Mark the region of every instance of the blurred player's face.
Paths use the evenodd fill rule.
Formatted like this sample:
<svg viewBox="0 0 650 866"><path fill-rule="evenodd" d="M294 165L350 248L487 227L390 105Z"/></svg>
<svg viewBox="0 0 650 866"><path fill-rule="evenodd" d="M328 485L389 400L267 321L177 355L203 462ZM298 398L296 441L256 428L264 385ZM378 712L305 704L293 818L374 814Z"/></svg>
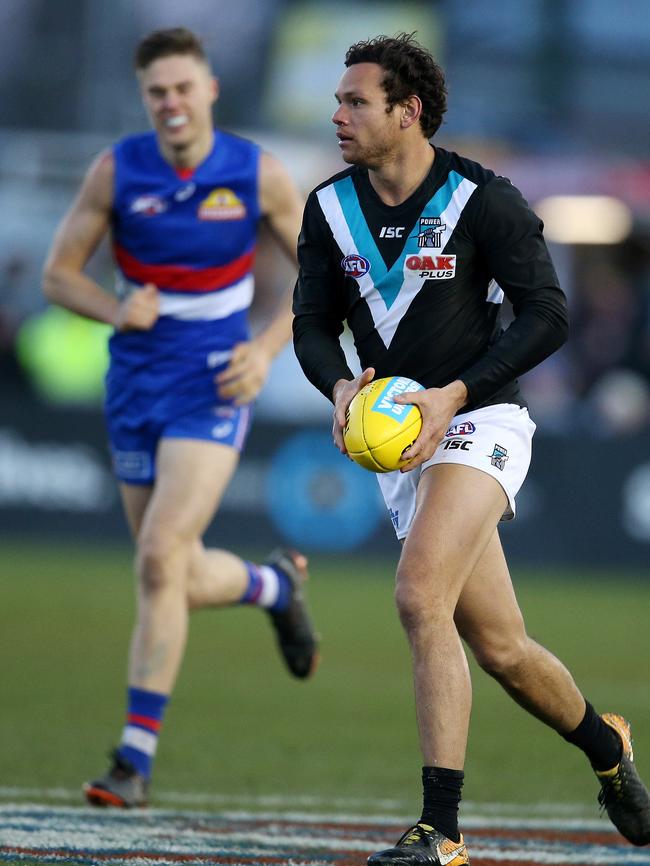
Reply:
<svg viewBox="0 0 650 866"><path fill-rule="evenodd" d="M347 68L340 81L335 94L339 106L332 118L337 127L337 136L344 161L374 169L381 167L394 157L399 143L399 124L398 105L388 110L385 92L381 84L385 71L376 63L358 63Z"/></svg>
<svg viewBox="0 0 650 866"><path fill-rule="evenodd" d="M153 126L158 136L163 152L179 153L212 139L212 107L218 95L218 84L206 64L191 55L172 55L156 60L138 74L143 100Z"/></svg>

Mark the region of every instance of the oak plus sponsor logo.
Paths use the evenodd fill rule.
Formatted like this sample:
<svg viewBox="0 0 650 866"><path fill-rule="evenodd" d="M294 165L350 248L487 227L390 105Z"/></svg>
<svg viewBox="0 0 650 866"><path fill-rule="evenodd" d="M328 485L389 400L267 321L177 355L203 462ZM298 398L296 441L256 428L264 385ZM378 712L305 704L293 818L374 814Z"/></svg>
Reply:
<svg viewBox="0 0 650 866"><path fill-rule="evenodd" d="M131 201L129 208L130 213L148 217L154 216L162 213L166 211L168 207L167 202L157 195L141 195Z"/></svg>
<svg viewBox="0 0 650 866"><path fill-rule="evenodd" d="M370 271L370 263L368 259L358 254L349 254L344 257L341 262L341 266L347 276L358 278L363 276Z"/></svg>
<svg viewBox="0 0 650 866"><path fill-rule="evenodd" d="M219 221L240 220L246 217L247 211L244 203L230 188L215 188L209 194L199 205L198 214L199 219L210 221Z"/></svg>
<svg viewBox="0 0 650 866"><path fill-rule="evenodd" d="M408 256L405 263L407 270L418 272L421 278L434 280L439 279L450 279L454 277L456 272L456 255L439 255L435 256L418 254Z"/></svg>

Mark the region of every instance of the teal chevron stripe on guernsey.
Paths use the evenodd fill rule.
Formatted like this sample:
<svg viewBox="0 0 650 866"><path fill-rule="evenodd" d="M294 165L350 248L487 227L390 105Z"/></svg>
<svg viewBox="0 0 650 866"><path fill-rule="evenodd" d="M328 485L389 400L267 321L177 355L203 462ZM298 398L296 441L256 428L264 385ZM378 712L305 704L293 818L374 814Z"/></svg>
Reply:
<svg viewBox="0 0 650 866"><path fill-rule="evenodd" d="M386 276L387 272L386 266L369 229L361 208L352 178L349 176L339 181L335 182L334 187L342 212L355 245L360 254L367 258L371 265L370 272L375 283Z"/></svg>

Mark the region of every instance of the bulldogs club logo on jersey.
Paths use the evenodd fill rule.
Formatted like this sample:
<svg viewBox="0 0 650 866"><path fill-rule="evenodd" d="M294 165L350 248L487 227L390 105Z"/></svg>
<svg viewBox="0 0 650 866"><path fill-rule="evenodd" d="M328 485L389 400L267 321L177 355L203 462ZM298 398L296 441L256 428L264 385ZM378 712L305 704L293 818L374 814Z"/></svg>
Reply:
<svg viewBox="0 0 650 866"><path fill-rule="evenodd" d="M199 206L198 215L199 219L204 220L216 221L239 220L245 218L247 211L244 203L231 189L225 188L216 188L210 192L206 199L201 202Z"/></svg>
<svg viewBox="0 0 650 866"><path fill-rule="evenodd" d="M349 254L344 257L341 262L341 266L347 276L358 278L369 272L370 268L370 264L369 260L362 256L357 254Z"/></svg>
<svg viewBox="0 0 650 866"><path fill-rule="evenodd" d="M446 228L440 217L423 217L419 219L420 230L417 236L419 248L441 248L441 237Z"/></svg>

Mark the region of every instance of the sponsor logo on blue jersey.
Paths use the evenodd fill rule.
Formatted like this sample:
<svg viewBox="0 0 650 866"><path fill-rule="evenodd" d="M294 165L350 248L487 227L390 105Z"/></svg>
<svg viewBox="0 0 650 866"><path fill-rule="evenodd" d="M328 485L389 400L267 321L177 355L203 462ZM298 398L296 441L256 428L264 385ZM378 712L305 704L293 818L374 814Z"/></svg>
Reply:
<svg viewBox="0 0 650 866"><path fill-rule="evenodd" d="M246 218L247 213L246 205L236 194L233 190L223 187L212 189L207 197L200 204L198 212L198 219L216 221L239 220Z"/></svg>
<svg viewBox="0 0 650 866"><path fill-rule="evenodd" d="M345 256L341 262L341 266L347 276L357 278L362 276L369 272L370 268L370 261L366 258L360 255L355 254L351 254Z"/></svg>
<svg viewBox="0 0 650 866"><path fill-rule="evenodd" d="M407 415L412 408L412 404L399 404L393 402L393 398L399 394L421 390L424 390L423 386L413 380L406 377L393 377L377 397L371 411L382 413L394 419L402 424Z"/></svg>
<svg viewBox="0 0 650 866"><path fill-rule="evenodd" d="M174 199L178 202L183 202L189 199L193 195L196 190L196 185L193 181L184 186L179 189L174 195Z"/></svg>

